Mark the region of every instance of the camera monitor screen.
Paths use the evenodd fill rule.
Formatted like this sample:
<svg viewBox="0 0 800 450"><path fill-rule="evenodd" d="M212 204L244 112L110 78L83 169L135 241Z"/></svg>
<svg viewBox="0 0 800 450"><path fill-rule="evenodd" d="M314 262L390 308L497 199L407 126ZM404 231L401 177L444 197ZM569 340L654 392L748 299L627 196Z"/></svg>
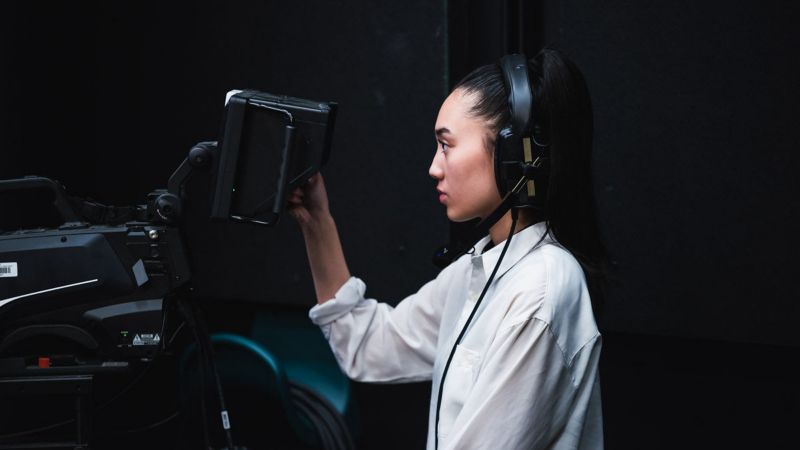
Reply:
<svg viewBox="0 0 800 450"><path fill-rule="evenodd" d="M314 174L326 163L329 156L336 106L334 102L318 102L284 96L278 96L256 91L230 91L226 102L219 156L216 162L216 177L211 215L215 219L228 219L264 225L275 225L285 206L287 195Z"/></svg>

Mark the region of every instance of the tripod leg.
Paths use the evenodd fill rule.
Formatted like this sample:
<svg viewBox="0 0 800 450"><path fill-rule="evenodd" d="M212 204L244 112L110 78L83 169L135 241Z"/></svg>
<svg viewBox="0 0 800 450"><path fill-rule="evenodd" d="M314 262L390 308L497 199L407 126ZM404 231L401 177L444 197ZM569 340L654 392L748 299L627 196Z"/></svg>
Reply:
<svg viewBox="0 0 800 450"><path fill-rule="evenodd" d="M91 402L88 397L91 392L82 392L79 386L75 401L76 427L76 449L89 449L89 438L91 431Z"/></svg>

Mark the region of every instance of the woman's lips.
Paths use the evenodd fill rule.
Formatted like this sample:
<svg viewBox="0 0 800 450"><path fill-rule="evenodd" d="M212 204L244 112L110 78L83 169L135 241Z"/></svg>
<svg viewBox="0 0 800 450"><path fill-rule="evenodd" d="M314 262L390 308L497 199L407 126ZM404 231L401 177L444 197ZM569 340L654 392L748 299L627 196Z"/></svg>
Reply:
<svg viewBox="0 0 800 450"><path fill-rule="evenodd" d="M441 192L439 194L439 201L443 204L446 197L446 194L445 194Z"/></svg>

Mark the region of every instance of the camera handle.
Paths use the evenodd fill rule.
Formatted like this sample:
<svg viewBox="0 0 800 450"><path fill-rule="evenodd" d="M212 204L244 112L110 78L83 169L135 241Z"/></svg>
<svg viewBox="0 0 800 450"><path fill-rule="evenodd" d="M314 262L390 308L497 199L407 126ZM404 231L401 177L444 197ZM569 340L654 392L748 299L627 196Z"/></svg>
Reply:
<svg viewBox="0 0 800 450"><path fill-rule="evenodd" d="M291 181L289 171L293 164L294 147L296 131L296 127L292 125L286 125L284 129L284 144L281 150L281 158L275 196L268 198L255 207L251 213L252 215L256 215L271 208L269 220L258 220L251 217L232 215L231 218L241 222L251 223L273 227L277 224L281 214L285 210L287 190ZM306 174L302 174L299 178Z"/></svg>
<svg viewBox="0 0 800 450"><path fill-rule="evenodd" d="M284 209L286 201L286 192L289 182L289 169L291 165L293 153L293 146L295 139L295 127L290 125L285 126L284 143L284 147L282 148L281 161L276 193L272 209L272 218L265 224L271 227L275 225L281 213Z"/></svg>
<svg viewBox="0 0 800 450"><path fill-rule="evenodd" d="M58 183L48 178L36 176L27 176L23 178L7 180L0 180L0 193L19 191L31 191L41 189L50 191L54 194L53 205L61 217L63 223L62 228L69 228L73 226L83 226L84 222L72 207L62 186Z"/></svg>

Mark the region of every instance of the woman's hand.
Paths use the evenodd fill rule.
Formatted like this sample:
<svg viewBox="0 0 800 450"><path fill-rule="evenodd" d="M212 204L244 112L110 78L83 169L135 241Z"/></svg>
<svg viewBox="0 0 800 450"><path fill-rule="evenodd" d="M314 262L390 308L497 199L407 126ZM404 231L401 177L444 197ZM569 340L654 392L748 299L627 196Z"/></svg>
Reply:
<svg viewBox="0 0 800 450"><path fill-rule="evenodd" d="M288 211L293 218L304 228L318 224L324 219L330 216L328 196L324 183L322 175L319 172L310 178L308 182L304 185L295 189L290 195L288 201L289 207Z"/></svg>

